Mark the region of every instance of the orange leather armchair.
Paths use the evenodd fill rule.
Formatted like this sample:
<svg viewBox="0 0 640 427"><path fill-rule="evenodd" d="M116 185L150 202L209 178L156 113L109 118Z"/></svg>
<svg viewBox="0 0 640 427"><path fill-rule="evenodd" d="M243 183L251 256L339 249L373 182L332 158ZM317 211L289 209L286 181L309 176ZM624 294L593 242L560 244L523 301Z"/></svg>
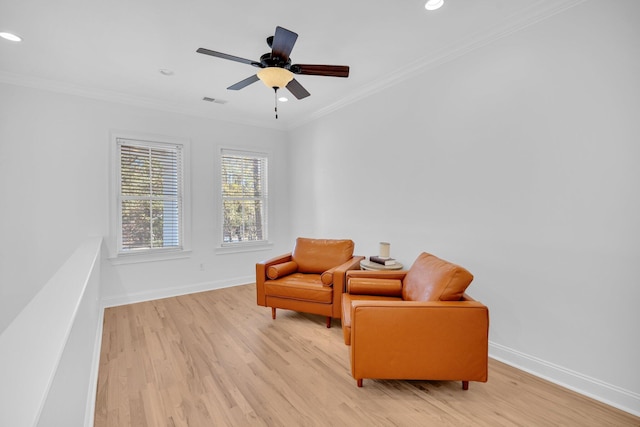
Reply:
<svg viewBox="0 0 640 427"><path fill-rule="evenodd" d="M489 317L488 308L464 293L474 277L466 269L423 252L408 271L348 271L347 276L347 289L343 296L343 307L342 323L345 344L350 345L351 373L360 388L364 378L385 379L460 380L465 391L470 381L486 382L488 369L488 339Z"/></svg>
<svg viewBox="0 0 640 427"><path fill-rule="evenodd" d="M257 305L272 307L272 318L276 319L276 308L286 309L327 316L327 327L331 327L331 318L341 318L341 306L345 283L345 275L348 270L359 268L359 262L365 257L353 256L354 242L350 240L298 238L292 252L256 264Z"/></svg>

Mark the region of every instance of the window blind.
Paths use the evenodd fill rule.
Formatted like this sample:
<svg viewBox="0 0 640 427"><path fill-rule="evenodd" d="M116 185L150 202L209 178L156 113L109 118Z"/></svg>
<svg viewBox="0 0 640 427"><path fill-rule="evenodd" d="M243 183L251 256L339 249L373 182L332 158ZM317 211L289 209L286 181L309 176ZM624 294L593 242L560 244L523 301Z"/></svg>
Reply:
<svg viewBox="0 0 640 427"><path fill-rule="evenodd" d="M124 252L161 249L178 249L182 247L182 214L183 210L182 197L183 185L182 181L183 173L182 146L175 145L118 139L118 149L120 164L120 174L119 211L121 237L119 251Z"/></svg>
<svg viewBox="0 0 640 427"><path fill-rule="evenodd" d="M267 216L266 218L268 196L267 191L267 154L253 153L229 150L222 150L221 161L222 202L223 218L223 245L242 242L263 241L267 240Z"/></svg>

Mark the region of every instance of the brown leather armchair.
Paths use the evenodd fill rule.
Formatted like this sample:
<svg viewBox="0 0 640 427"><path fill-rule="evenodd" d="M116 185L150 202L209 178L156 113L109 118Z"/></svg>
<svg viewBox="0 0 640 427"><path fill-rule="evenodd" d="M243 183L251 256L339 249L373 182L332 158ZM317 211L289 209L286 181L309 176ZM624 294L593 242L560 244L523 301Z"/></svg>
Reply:
<svg viewBox="0 0 640 427"><path fill-rule="evenodd" d="M351 373L360 388L364 378L385 379L460 380L465 391L470 381L486 382L488 367L488 339L489 317L488 308L464 293L474 277L466 269L423 252L408 271L348 271L347 276L347 289L343 296L342 324L345 344L350 345Z"/></svg>
<svg viewBox="0 0 640 427"><path fill-rule="evenodd" d="M331 327L331 318L341 318L341 305L345 282L346 271L359 268L359 262L365 257L353 256L354 242L350 240L298 238L292 252L256 264L257 305L272 307L272 318L276 319L276 308L286 309L327 316L327 328Z"/></svg>

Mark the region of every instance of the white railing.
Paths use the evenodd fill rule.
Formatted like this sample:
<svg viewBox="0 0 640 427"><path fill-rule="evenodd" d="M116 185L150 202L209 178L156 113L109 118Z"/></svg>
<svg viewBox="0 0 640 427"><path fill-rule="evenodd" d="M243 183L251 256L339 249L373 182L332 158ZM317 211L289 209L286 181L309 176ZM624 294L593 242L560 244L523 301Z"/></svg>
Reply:
<svg viewBox="0 0 640 427"><path fill-rule="evenodd" d="M10 324L0 336L0 426L24 427L37 426L74 426L91 425L93 418L92 411L98 365L96 352L99 347L102 313L100 306L100 258L101 238L90 238L83 243Z"/></svg>

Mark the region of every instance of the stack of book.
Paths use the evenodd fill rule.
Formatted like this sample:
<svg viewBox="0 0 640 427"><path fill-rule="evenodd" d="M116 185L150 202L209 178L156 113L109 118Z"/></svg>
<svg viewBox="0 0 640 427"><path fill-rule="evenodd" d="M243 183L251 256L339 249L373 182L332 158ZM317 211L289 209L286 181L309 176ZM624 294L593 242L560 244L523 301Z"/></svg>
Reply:
<svg viewBox="0 0 640 427"><path fill-rule="evenodd" d="M390 266L396 264L396 260L392 258L388 257L372 256L369 257L370 262L372 262L386 266Z"/></svg>

